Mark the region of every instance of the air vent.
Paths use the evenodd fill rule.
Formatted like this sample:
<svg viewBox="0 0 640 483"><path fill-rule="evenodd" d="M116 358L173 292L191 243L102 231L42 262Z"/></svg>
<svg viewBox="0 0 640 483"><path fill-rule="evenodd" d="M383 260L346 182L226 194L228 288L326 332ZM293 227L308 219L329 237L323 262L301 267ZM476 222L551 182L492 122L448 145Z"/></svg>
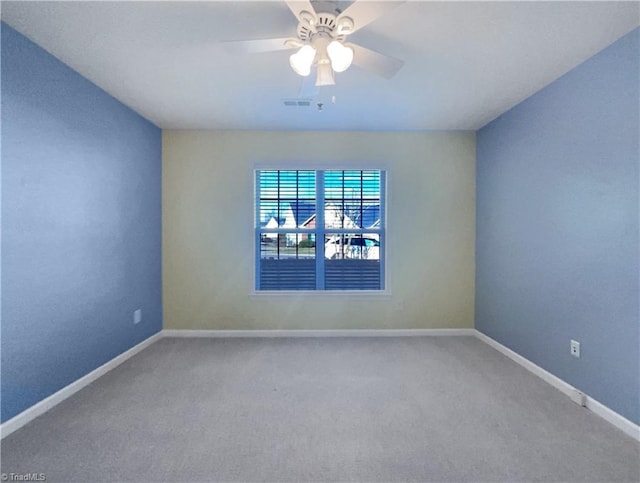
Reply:
<svg viewBox="0 0 640 483"><path fill-rule="evenodd" d="M312 101L311 99L283 99L283 104L288 107L308 107L311 105Z"/></svg>

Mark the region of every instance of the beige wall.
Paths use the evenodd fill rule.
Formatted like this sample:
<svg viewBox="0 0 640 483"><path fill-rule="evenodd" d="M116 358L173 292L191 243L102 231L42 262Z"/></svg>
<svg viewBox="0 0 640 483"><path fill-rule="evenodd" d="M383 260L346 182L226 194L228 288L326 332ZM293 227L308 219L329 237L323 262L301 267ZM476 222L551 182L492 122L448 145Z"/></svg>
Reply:
<svg viewBox="0 0 640 483"><path fill-rule="evenodd" d="M351 132L167 131L163 132L163 273L164 329L328 329L471 328L474 324L475 160L475 134L458 132L403 133ZM332 294L296 295L250 298L253 286L253 171L256 165L276 167L386 167L388 175L387 280L391 296L384 298L353 298Z"/></svg>

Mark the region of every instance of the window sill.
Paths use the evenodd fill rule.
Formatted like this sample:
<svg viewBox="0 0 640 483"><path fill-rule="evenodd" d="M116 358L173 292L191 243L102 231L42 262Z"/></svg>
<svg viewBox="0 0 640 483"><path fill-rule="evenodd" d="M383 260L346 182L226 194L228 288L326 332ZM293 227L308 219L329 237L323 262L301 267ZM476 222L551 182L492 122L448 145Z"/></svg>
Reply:
<svg viewBox="0 0 640 483"><path fill-rule="evenodd" d="M286 291L254 291L249 293L249 298L254 300L275 298L338 298L390 300L392 296L391 292L383 290L379 291L359 290L337 291L339 290L324 290L306 291L288 290Z"/></svg>

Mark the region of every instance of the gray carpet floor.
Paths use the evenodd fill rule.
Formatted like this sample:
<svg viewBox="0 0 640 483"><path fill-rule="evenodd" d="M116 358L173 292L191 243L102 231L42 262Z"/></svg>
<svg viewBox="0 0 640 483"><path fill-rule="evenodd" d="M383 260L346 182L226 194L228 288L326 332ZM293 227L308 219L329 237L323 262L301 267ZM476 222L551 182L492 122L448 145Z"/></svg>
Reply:
<svg viewBox="0 0 640 483"><path fill-rule="evenodd" d="M480 341L470 337L401 337L395 338L183 339L162 339L61 404L2 441L2 473L45 473L48 482L136 481L140 482L239 481L386 481L454 482L587 481L640 481L640 444Z"/></svg>

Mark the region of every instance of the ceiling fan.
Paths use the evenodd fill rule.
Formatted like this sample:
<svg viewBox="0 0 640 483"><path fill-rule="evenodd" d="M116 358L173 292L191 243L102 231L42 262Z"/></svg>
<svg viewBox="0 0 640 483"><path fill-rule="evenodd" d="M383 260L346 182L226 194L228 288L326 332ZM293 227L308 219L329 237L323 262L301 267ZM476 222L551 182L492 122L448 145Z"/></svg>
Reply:
<svg viewBox="0 0 640 483"><path fill-rule="evenodd" d="M286 4L298 20L297 34L295 38L280 38L253 40L225 42L227 48L239 53L255 53L291 49L298 49L289 58L290 67L298 74L305 77L309 77L314 66L316 74L315 86L335 85L334 73L346 71L352 63L385 78L392 78L403 65L403 61L346 41L348 36L367 25L402 2L398 1L374 1L356 0L342 12L335 8L330 13L331 7L321 5L317 11L309 0L286 0ZM327 4L332 2L315 2Z"/></svg>

